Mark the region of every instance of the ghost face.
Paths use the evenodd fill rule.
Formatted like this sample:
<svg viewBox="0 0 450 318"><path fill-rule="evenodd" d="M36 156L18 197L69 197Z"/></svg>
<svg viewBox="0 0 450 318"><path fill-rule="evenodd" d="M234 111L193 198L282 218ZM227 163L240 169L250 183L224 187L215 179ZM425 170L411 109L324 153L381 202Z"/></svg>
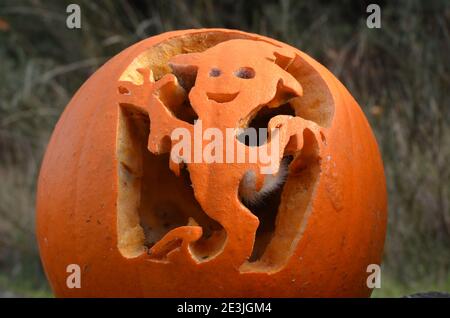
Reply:
<svg viewBox="0 0 450 318"><path fill-rule="evenodd" d="M231 120L224 126L233 128L241 118L242 114L247 115L262 105L269 105L275 108L290 98L302 95L302 89L299 83L286 69L295 57L291 52L286 52L272 45L261 41L231 40L219 44L201 53L180 54L171 59L170 64L174 73L189 91L189 98L193 107L201 118L212 117L214 113Z"/></svg>

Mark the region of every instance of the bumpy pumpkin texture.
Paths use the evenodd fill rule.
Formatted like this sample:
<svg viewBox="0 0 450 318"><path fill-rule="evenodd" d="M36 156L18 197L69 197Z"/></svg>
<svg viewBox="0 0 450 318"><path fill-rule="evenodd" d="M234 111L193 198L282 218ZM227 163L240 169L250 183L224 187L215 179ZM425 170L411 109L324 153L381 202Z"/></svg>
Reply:
<svg viewBox="0 0 450 318"><path fill-rule="evenodd" d="M368 264L380 264L386 228L386 193L383 166L374 136L360 108L344 86L326 69L303 52L272 39L239 31L218 29L200 29L165 33L142 41L118 54L92 75L73 97L55 128L42 165L37 194L37 233L42 261L55 295L62 297L346 297L367 297L372 292L366 285ZM195 151L179 153L178 159L171 156L176 145L172 132L180 128L188 132L191 144L207 150L213 138L199 138L212 128L226 136L228 131L236 132L230 143L234 149L241 149L248 159L254 149L270 149L276 139L280 146L273 154L275 169L269 174L263 173L264 162L242 162L226 147L214 156L223 160L195 160ZM269 128L267 141L251 146L237 135L249 128ZM68 288L66 268L70 263L80 265L81 288Z"/></svg>

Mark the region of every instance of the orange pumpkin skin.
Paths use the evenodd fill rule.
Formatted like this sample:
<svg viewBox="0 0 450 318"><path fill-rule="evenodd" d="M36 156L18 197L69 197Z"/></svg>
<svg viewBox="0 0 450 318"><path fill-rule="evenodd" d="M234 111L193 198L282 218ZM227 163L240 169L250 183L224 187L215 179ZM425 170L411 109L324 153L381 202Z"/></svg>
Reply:
<svg viewBox="0 0 450 318"><path fill-rule="evenodd" d="M387 210L385 180L382 162L374 136L359 106L342 84L324 67L302 52L278 41L253 34L223 29L201 29L169 32L142 41L125 50L110 60L88 79L71 100L56 126L43 161L38 184L37 201L37 234L42 262L54 293L59 297L368 297L372 291L366 285L368 264L380 264L385 236ZM118 198L120 189L118 179L117 138L120 114L118 95L119 80L137 57L172 39L184 39L194 36L203 39L209 37L242 38L267 42L296 53L301 61L300 76L304 97L315 88L307 83L321 82L333 107L329 123L322 126L321 134L322 138L318 160L319 173L304 221L295 236L299 240L292 242L292 251L276 269L242 270L232 256L245 254L231 232L247 233L245 220L227 228L230 248L226 257L217 256L205 262L196 262L181 248L170 254L169 262L151 259L146 253L127 258L118 248ZM66 269L69 264L78 264L81 269L81 288L68 288L66 282L68 275ZM232 194L225 193L212 184L205 191L226 205ZM315 102L322 102L320 93ZM171 195L176 200L176 192Z"/></svg>

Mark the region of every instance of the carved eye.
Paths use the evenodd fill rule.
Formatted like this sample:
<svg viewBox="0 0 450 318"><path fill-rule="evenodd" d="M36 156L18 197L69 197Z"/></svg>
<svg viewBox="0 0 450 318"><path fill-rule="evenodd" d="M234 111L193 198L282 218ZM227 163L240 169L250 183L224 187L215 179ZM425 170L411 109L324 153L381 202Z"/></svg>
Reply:
<svg viewBox="0 0 450 318"><path fill-rule="evenodd" d="M243 79L250 79L254 77L255 76L255 72L252 68L248 67L241 67L235 72L235 76L236 76Z"/></svg>
<svg viewBox="0 0 450 318"><path fill-rule="evenodd" d="M221 75L221 73L220 69L216 68L212 68L210 71L209 76L212 77L217 77Z"/></svg>

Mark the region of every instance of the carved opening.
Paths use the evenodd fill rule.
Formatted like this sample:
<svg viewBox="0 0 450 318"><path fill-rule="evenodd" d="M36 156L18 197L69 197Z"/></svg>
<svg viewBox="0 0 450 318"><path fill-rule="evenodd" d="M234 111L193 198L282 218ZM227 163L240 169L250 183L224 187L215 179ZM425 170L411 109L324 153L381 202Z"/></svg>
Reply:
<svg viewBox="0 0 450 318"><path fill-rule="evenodd" d="M179 87L175 94L172 86L165 86L159 90L156 94L159 99L172 114L177 118L181 120L189 123L194 125L194 121L198 119L198 115L195 111L190 102L188 96L190 89L180 89Z"/></svg>
<svg viewBox="0 0 450 318"><path fill-rule="evenodd" d="M239 93L225 94L227 93L213 93L207 92L206 94L208 98L208 99L213 100L218 103L228 103L232 101L236 98Z"/></svg>
<svg viewBox="0 0 450 318"><path fill-rule="evenodd" d="M198 70L197 67L189 65L173 65L169 63L172 72L177 78L178 82L187 92L191 90L195 83L195 82L197 75Z"/></svg>
<svg viewBox="0 0 450 318"><path fill-rule="evenodd" d="M219 77L221 74L221 70L217 68L212 68L210 71L209 76L212 77Z"/></svg>
<svg viewBox="0 0 450 318"><path fill-rule="evenodd" d="M255 72L253 68L249 67L242 67L235 71L235 76L244 79L250 79L254 77L255 77Z"/></svg>
<svg viewBox="0 0 450 318"><path fill-rule="evenodd" d="M304 143L303 148L296 154L285 153L285 156L294 155L289 165L287 178L276 190L265 196L255 205L244 203L251 212L257 216L260 222L256 235L253 252L248 261L241 266L241 272L260 272L273 273L282 269L294 251L305 229L312 206L312 200L320 175L319 142L326 143L325 137L322 131L318 140L310 130L306 129L303 133ZM243 120L243 127L266 127L270 119L277 115L287 115L298 116L314 122L323 127L330 127L334 112L334 101L326 84L315 68L311 66L307 59L299 55L290 64L279 58L276 63L287 67L287 71L301 83L304 92L303 96L292 98L288 103L275 108L262 108L250 119ZM291 149L296 140L291 138L287 147ZM258 145L264 144L264 140L258 139Z"/></svg>
<svg viewBox="0 0 450 318"><path fill-rule="evenodd" d="M193 219L203 228L203 235L200 240L190 245L189 250L198 261L206 260L220 252L226 240L226 233L221 226L204 213L195 198L190 183L188 170L183 169L180 177L176 177L169 169L168 155L154 155L147 150L147 140L150 123L147 114L140 113L130 105L122 105L119 114L119 124L117 146L119 184L118 199L118 247L124 257L136 257L143 254L156 241L175 227L186 225ZM304 146L300 152L292 155L287 179L278 190L265 197L257 206L246 206L260 219L260 226L257 231L253 253L248 261L241 266L241 272L261 272L272 273L281 269L292 254L305 229L308 217L311 212L311 200L320 175L320 167L317 141L312 131L304 130ZM275 63L285 69L299 81L303 87L304 95L290 100L288 104L273 108L264 107L243 127L266 128L269 119L277 115L295 115L315 122L324 128L330 126L334 111L334 102L326 84L316 69L312 67L307 57L299 55L291 62L280 55L275 57ZM168 63L171 57L183 53L200 52L221 42L237 38L254 39L252 35L230 32L205 31L172 38L145 51L132 62L118 80L131 82L137 85L142 84L142 76L137 70L141 68L152 69L155 80L160 80L166 73L174 72L183 88L188 92L194 84L196 70L173 70ZM189 103L171 110L176 117L191 123L195 120L196 114L189 111L192 107ZM180 247L180 242L175 240L173 244L169 244L164 254ZM210 96L213 100L226 101L229 96ZM251 78L251 72L242 72L243 79ZM220 73L213 72L212 76L220 76ZM262 145L263 140L258 140L257 145ZM176 203L172 197L176 192ZM160 259L164 259L164 255L159 255Z"/></svg>
<svg viewBox="0 0 450 318"><path fill-rule="evenodd" d="M285 184L288 179L282 176L278 185L273 191L266 194L261 194L261 197L250 201L241 198L241 202L256 216L258 217L260 223L257 230L252 254L249 259L249 262L254 262L261 258L272 237L275 228L275 224L278 208L281 202L281 196ZM283 169L288 169L289 164L293 161L293 155L287 155L282 160ZM241 180L241 187L243 186Z"/></svg>
<svg viewBox="0 0 450 318"><path fill-rule="evenodd" d="M259 128L267 128L270 120L274 117L278 115L284 115L295 116L295 111L291 104L285 102L285 104L275 107L264 106L260 108L249 122L247 127L243 129L241 133L236 136L237 140L245 145L250 147L263 145L267 142L268 134L260 134ZM256 142L250 138L251 134L249 133L249 129L256 129Z"/></svg>
<svg viewBox="0 0 450 318"><path fill-rule="evenodd" d="M249 260L241 266L241 272L274 272L280 269L289 258L302 234L311 208L310 203L320 171L320 165L318 153L318 142L312 132L307 129L303 132L304 146L298 154L286 154L290 160L287 180L277 189L256 205L247 205L250 211L258 217L260 222L255 239L253 252Z"/></svg>
<svg viewBox="0 0 450 318"><path fill-rule="evenodd" d="M209 217L201 208L194 196L188 170L183 168L179 177L174 174L169 168L169 153L156 155L148 151L147 147L150 125L148 115L140 112L131 105L121 105L119 114L118 145L117 150L119 167L118 226L119 249L125 257L136 257L144 253L169 232L173 229L193 222L201 226L203 230L203 236L189 247L191 252L198 260L204 260L215 255L221 249L226 237L226 233L220 224ZM168 253L172 250L180 247L180 244L170 244L164 249L164 253ZM164 255L152 255L153 257L162 259Z"/></svg>
<svg viewBox="0 0 450 318"><path fill-rule="evenodd" d="M181 120L182 120L191 124L194 124L197 119L198 119L198 115L197 114L190 103L189 99L184 99L186 100L182 103L178 105L169 104L165 104L174 115L176 117Z"/></svg>

